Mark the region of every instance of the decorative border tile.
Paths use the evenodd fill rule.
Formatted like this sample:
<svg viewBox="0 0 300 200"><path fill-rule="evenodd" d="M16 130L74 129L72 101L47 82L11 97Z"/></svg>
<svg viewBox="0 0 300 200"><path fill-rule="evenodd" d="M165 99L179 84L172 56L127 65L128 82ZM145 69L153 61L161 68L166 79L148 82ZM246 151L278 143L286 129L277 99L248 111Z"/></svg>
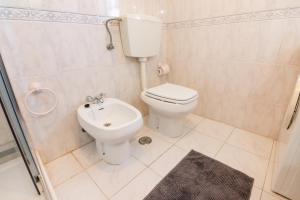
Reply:
<svg viewBox="0 0 300 200"><path fill-rule="evenodd" d="M215 17L202 19L188 20L179 22L175 22L167 23L167 29L178 29L195 27L208 26L224 24L237 23L253 21L274 20L289 18L300 18L300 7L294 7L296 8L292 8L273 10L262 11L247 13L240 14Z"/></svg>
<svg viewBox="0 0 300 200"><path fill-rule="evenodd" d="M106 20L111 18L114 16L106 16L92 15L76 13L68 12L53 11L45 10L39 10L20 8L8 7L4 7L0 6L0 20L18 20L29 21L52 22L69 23L82 24L104 25L106 21ZM167 24L163 24L161 29L166 30L167 28ZM116 25L119 23L117 22L112 22L112 25Z"/></svg>
<svg viewBox="0 0 300 200"><path fill-rule="evenodd" d="M108 16L103 16L91 15L75 13L65 12L54 11L40 10L27 9L19 8L4 7L0 7L0 19L11 20L37 21L50 22L72 23L83 24L104 24L107 19L111 17Z"/></svg>
<svg viewBox="0 0 300 200"><path fill-rule="evenodd" d="M0 7L0 19L9 20L39 21L46 22L54 22L69 23L86 24L103 25L107 19L111 18L111 16L103 16L82 14L78 13L64 12L55 11L39 10L19 8L7 7ZM162 29L176 29L197 27L206 26L235 23L254 21L273 20L289 18L300 18L300 7L296 7L294 8L290 8L274 10L261 11L231 15L216 17L200 19L188 20L184 21L167 23L163 24Z"/></svg>

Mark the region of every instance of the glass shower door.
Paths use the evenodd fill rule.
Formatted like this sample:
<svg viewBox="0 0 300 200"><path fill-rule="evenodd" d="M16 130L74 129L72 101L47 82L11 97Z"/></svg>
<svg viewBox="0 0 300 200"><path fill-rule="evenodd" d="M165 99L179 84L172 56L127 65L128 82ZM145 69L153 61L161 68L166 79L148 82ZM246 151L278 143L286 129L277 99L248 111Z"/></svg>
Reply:
<svg viewBox="0 0 300 200"><path fill-rule="evenodd" d="M20 155L21 161L23 160L22 164L26 173L28 173L35 189L38 194L40 194L40 191L38 185L40 174L31 151L27 136L26 129L18 106L10 83L8 77L7 73L5 69L3 61L0 54L0 98L1 106L0 113L2 110L1 123L4 125L0 125L1 129L0 128L1 133L0 140L0 145L3 144L3 151L0 151L0 163L8 162L13 159ZM12 166L16 166L15 164Z"/></svg>
<svg viewBox="0 0 300 200"><path fill-rule="evenodd" d="M9 126L6 120L6 118L1 105L0 107L0 164L2 164L16 158L20 155L18 150L17 145L14 139Z"/></svg>

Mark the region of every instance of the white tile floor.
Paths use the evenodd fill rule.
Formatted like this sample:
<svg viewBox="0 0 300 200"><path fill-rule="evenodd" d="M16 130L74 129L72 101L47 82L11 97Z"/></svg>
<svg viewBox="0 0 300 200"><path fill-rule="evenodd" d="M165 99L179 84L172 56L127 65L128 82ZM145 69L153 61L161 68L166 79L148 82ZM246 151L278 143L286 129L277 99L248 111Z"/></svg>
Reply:
<svg viewBox="0 0 300 200"><path fill-rule="evenodd" d="M229 126L225 124L210 120L194 115L188 115L186 122L186 134L180 138L172 139L164 136L146 127L144 127L132 142L132 156L123 164L119 166L108 165L104 161L99 159L96 152L95 143L93 142L48 164L47 167L51 180L55 186L59 200L91 200L95 199L132 200L142 200L160 180L192 149L218 160L251 176L255 179L251 200L278 200L283 198L271 192L270 188L272 167L271 154L274 144L273 140ZM137 142L138 138L143 135L147 135L152 137L153 141L150 145L142 146Z"/></svg>

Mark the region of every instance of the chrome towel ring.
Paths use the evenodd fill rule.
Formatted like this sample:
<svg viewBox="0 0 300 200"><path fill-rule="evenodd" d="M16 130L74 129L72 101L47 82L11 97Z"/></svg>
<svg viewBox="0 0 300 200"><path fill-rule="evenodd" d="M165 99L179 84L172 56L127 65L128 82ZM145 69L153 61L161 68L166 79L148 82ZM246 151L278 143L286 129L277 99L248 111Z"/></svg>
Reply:
<svg viewBox="0 0 300 200"><path fill-rule="evenodd" d="M48 114L55 110L58 104L58 99L56 94L52 89L48 88L33 88L35 89L31 89L25 96L25 108L32 114L36 116L43 116ZM43 112L38 112L34 111L30 108L28 104L28 100L29 96L39 94L37 93L41 93L42 92L48 92L54 97L55 101L53 106L52 106L47 110Z"/></svg>

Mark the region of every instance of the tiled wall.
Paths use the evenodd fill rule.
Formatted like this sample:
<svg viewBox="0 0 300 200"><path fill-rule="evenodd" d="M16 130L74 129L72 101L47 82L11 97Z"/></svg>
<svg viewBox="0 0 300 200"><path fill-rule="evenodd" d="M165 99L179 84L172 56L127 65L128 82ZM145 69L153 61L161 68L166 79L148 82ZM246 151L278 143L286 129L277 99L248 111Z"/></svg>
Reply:
<svg viewBox="0 0 300 200"><path fill-rule="evenodd" d="M63 0L50 1L40 0L0 0L0 31L0 51L2 55L24 116L36 148L39 150L44 161L48 162L90 141L90 137L81 131L76 118L76 108L84 102L86 95L106 92L108 96L120 98L134 105L144 112L146 108L140 100L139 66L135 59L126 58L123 54L118 30L115 26L113 32L116 48L113 52L108 52L105 47L108 40L103 22L107 17L136 12L149 14L161 17L167 23L167 30L163 30L164 42L160 56L150 60L148 71L150 85L155 85L161 82L155 75L155 66L159 60L167 58L172 70L170 77L173 82L197 89L200 95L200 102L195 113L264 135L276 138L287 103L300 67L300 21L298 9L285 9L269 12L256 12L262 10L277 9L300 6L297 0L270 1L254 0L241 1L237 0L191 0L187 3L181 0L93 0L89 1ZM44 117L37 118L30 115L24 108L24 97L29 88L30 82L40 82L42 86L52 88L58 95L59 101L58 108L52 113ZM32 100L34 109L40 109L40 100L46 108L54 101L49 97L41 96ZM22 9L9 9L4 6L24 8Z"/></svg>
<svg viewBox="0 0 300 200"><path fill-rule="evenodd" d="M200 95L199 103L196 113L212 119L220 121L263 135L276 138L292 91L300 68L300 9L294 6L300 6L300 1L271 1L253 0L245 1L233 0L229 1L221 0L196 0L189 3L179 0L170 0L169 5L171 6L168 18L167 49L167 59L172 67L171 81L196 89Z"/></svg>
<svg viewBox="0 0 300 200"><path fill-rule="evenodd" d="M181 0L166 0L167 2L169 12L166 18L167 22L181 21L202 18L208 18L212 17L234 15L234 14L251 12L263 10L269 10L285 8L290 8L300 6L299 0L238 0L189 0L188 2Z"/></svg>
<svg viewBox="0 0 300 200"><path fill-rule="evenodd" d="M146 2L138 1L123 1L101 0L82 1L67 0L47 1L43 0L13 1L0 1L1 6L12 6L16 8L0 8L0 50L24 117L26 121L36 148L40 153L44 162L50 161L92 140L86 133L81 132L76 116L76 109L84 102L87 95L95 95L104 91L108 97L116 97L132 104L145 113L145 107L139 97L140 93L139 68L138 62L134 59L125 57L123 53L118 28L113 26L113 35L116 49L112 52L105 50L108 38L103 22L108 16L135 12L151 14L164 18L164 7L163 2L157 1ZM24 98L32 82L39 82L41 86L50 88L57 93L58 101L58 107L49 115L37 118L29 114L24 107ZM36 112L53 105L53 98L44 93L29 99L31 106ZM156 76L155 71L156 65L164 53L162 48L162 55L151 59L149 63L148 72L150 85L155 85L161 82ZM21 7L26 9L15 9ZM75 13L86 13L81 15ZM61 11L54 12L50 10Z"/></svg>

